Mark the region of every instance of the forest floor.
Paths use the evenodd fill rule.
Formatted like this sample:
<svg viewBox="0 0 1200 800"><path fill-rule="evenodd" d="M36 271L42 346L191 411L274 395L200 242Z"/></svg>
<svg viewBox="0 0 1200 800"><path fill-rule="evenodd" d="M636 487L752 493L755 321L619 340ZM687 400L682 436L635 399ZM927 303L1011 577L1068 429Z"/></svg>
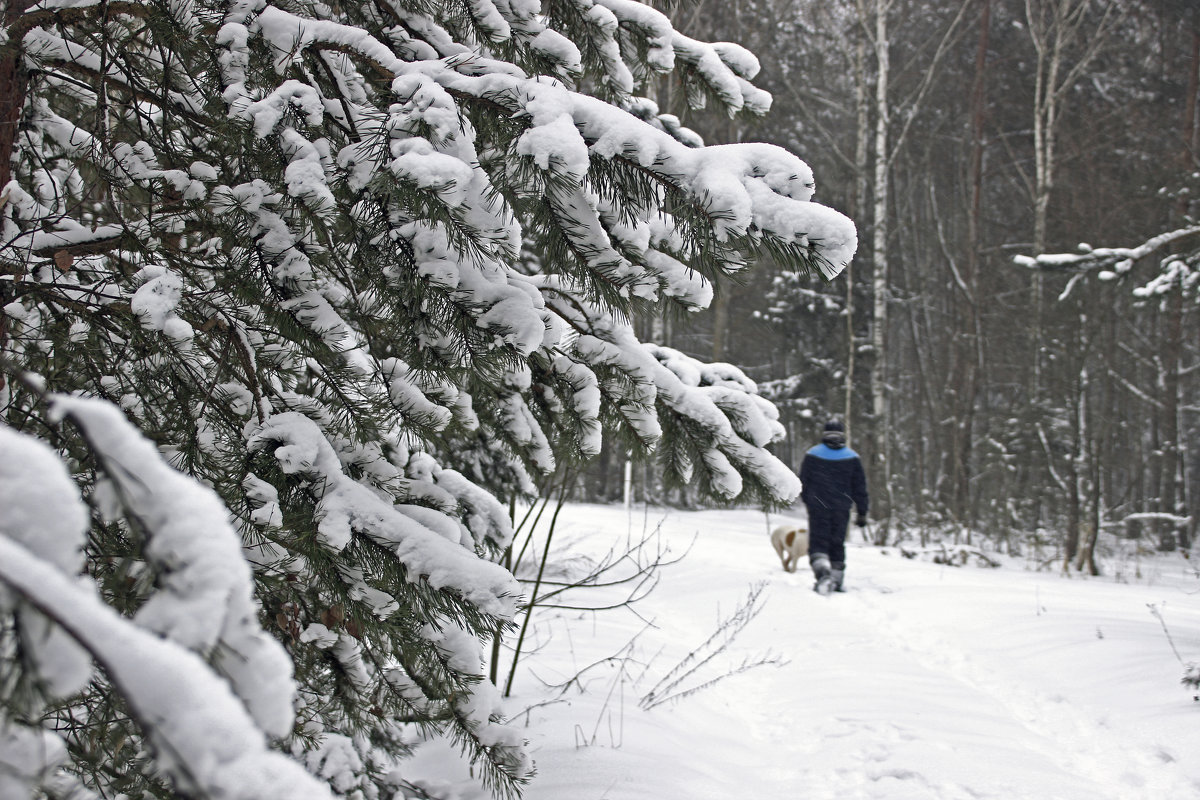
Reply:
<svg viewBox="0 0 1200 800"><path fill-rule="evenodd" d="M1200 796L1200 704L1180 682L1186 661L1200 661L1200 577L1178 553L1105 563L1105 578L1066 577L1057 569L1038 571L1022 559L992 556L1001 566L950 566L855 542L848 551L847 593L824 597L814 594L806 559L795 574L784 573L768 541L766 516L749 510L685 512L571 504L561 513L548 576L575 578L607 553L649 533L648 550L687 556L660 571L660 583L632 608L598 612L546 608L535 613L507 709L526 730L540 772L525 792L526 800L629 800L647 798L753 798L931 800L993 798L1008 800L1179 800ZM629 586L569 592L557 599L576 606L618 602ZM747 596L758 586L757 615L745 615ZM726 636L704 643L730 617Z"/></svg>

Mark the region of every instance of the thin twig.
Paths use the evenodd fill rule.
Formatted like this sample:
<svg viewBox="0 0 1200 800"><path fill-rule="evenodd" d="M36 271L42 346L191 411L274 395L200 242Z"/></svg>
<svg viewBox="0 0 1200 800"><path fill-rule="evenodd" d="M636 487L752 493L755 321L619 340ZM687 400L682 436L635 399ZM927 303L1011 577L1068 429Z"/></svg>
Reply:
<svg viewBox="0 0 1200 800"><path fill-rule="evenodd" d="M1158 619L1170 646L1174 654L1179 662L1186 665L1174 641L1166 624L1165 619L1158 607L1156 603L1148 603L1147 606L1154 617Z"/></svg>
<svg viewBox="0 0 1200 800"><path fill-rule="evenodd" d="M744 661L742 665L717 677L685 689L678 688L687 680L694 677L717 656L725 651L746 626L761 610L760 598L766 583L758 583L751 586L746 599L729 617L721 621L711 635L670 669L638 703L644 709L649 710L665 702L677 700L695 693L731 675L740 673L755 666L770 664L781 664L780 660L768 654L754 662Z"/></svg>

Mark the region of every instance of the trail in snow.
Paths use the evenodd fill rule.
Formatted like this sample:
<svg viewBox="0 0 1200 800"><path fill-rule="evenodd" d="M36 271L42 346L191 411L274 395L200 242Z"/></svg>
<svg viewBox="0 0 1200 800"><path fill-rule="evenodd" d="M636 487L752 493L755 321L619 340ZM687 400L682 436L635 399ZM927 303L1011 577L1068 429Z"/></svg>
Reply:
<svg viewBox="0 0 1200 800"><path fill-rule="evenodd" d="M540 650L527 661L526 693L513 703L538 700L537 679L556 684L595 662L558 702L529 711L529 732L541 773L526 794L530 800L667 797L726 798L733 796L822 800L964 800L977 798L1057 800L1172 800L1200 797L1200 768L1188 759L1200 744L1199 707L1178 684L1181 668L1146 603L1162 604L1182 652L1200 655L1200 605L1186 576L1162 577L1153 585L1129 585L1028 572L1017 562L996 570L942 567L859 546L849 551L848 593L825 598L813 594L808 573L784 574L769 547L763 515L735 511L673 514L662 527L664 540L678 547L701 533L685 561L667 572L656 592L639 607L658 627L647 631L636 617L571 613L540 621ZM757 581L767 581L765 607L734 644L694 677L695 684L729 671L742 659L770 651L787 656L788 663L731 676L677 703L642 712L636 701L665 672L699 644ZM569 507L566 523L580 553L630 522L618 508ZM633 640L620 659L602 661Z"/></svg>
<svg viewBox="0 0 1200 800"><path fill-rule="evenodd" d="M1061 770L1061 788L1053 789L1051 796L1072 796L1085 786L1087 798L1183 798L1200 796L1200 786L1173 767L1181 755L1175 748L1141 740L1140 735L1127 729L1114 729L1092 711L1075 707L1065 694L1049 694L1035 685L1002 674L979 659L896 613L865 592L834 611L869 625L881 641L901 655L910 656L925 669L959 684L982 701L1025 729L1021 736L1014 736L1010 742L1021 742ZM1031 788L1030 796L1045 796L1048 787ZM902 682L894 687L901 692L908 687Z"/></svg>

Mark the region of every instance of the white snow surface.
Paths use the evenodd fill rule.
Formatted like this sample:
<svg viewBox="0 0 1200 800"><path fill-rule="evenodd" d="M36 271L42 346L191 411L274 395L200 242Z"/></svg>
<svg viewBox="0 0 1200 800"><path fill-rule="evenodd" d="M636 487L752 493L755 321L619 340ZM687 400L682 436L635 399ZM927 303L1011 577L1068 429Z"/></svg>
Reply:
<svg viewBox="0 0 1200 800"><path fill-rule="evenodd" d="M1200 578L1177 553L1107 562L1107 577L1088 578L1032 569L1028 560L1000 556L1001 568L944 566L864 544L852 528L846 594L815 595L805 559L795 574L784 573L768 541L768 526L803 517L744 510L688 512L575 504L563 509L555 539L560 564L596 558L618 542L661 525L661 542L677 553L693 548L636 609L646 621L624 612L545 611L536 615L507 711L525 727L539 772L526 792L526 800L630 800L646 798L804 798L808 800L1162 800L1200 797L1200 705L1180 683L1184 661L1200 659ZM788 661L733 674L686 698L643 712L637 701L730 615L756 582L765 582L763 609L731 644L680 686L685 689L728 674L740 664L770 653ZM545 685L568 682L580 678L548 705ZM1147 605L1161 612L1180 658ZM592 603L604 595L572 595Z"/></svg>

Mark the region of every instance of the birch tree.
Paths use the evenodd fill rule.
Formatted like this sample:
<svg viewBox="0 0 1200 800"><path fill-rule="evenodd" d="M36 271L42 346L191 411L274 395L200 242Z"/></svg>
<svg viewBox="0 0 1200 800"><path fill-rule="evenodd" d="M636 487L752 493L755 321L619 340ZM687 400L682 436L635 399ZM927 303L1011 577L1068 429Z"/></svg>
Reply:
<svg viewBox="0 0 1200 800"><path fill-rule="evenodd" d="M1032 112L1033 132L1033 175L1029 185L1033 208L1033 252L1045 253L1048 243L1048 217L1059 146L1058 139L1060 124L1069 93L1104 46L1124 14L1121 5L1110 0L1025 0L1025 23L1036 56ZM1042 283L1038 273L1034 273L1032 290L1035 310L1031 334L1035 349L1030 360L1032 393L1036 397L1040 384L1041 356L1039 343L1043 308Z"/></svg>
<svg viewBox="0 0 1200 800"><path fill-rule="evenodd" d="M873 483L886 500L885 511L891 504L891 422L889 414L889 384L888 369L890 354L889 307L892 300L889 245L890 225L891 169L932 86L943 59L961 33L970 3L963 1L939 37L928 62L922 64L920 80L910 95L898 101L891 87L891 37L888 18L894 7L894 0L858 0L858 13L864 27L871 32L875 88L872 109L874 120L871 237L872 292L871 343L873 362L871 377L872 444L870 457L875 466ZM899 130L892 132L893 114L900 118ZM886 522L881 535L887 537Z"/></svg>

